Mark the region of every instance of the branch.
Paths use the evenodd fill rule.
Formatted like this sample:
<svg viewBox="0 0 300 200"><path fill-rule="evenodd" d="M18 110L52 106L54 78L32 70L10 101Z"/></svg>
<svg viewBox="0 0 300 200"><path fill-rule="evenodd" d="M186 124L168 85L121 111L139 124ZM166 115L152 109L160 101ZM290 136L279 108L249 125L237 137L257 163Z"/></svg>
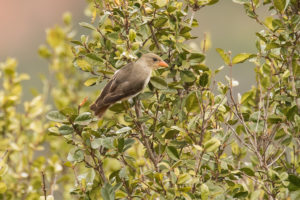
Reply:
<svg viewBox="0 0 300 200"><path fill-rule="evenodd" d="M150 158L150 159L154 165L156 171L159 172L159 169L157 165L158 161L156 158L157 157L154 151L152 151L152 147L151 149L149 138L146 135L144 131L144 124L137 121L136 123L140 131L144 145L145 145ZM137 118L140 118L142 116L140 100L136 99L135 106L135 110ZM163 190L165 195L167 194L167 193L161 180L160 182L160 186L161 186Z"/></svg>
<svg viewBox="0 0 300 200"><path fill-rule="evenodd" d="M150 159L154 165L157 172L158 170L159 172L157 165L156 156L154 152L153 153L149 142L149 138L145 135L144 128L143 124L137 121L136 123L138 128L139 128L142 138L144 144L146 148L149 155ZM137 118L140 118L142 114L141 113L140 100L136 100L135 105L135 110Z"/></svg>
<svg viewBox="0 0 300 200"><path fill-rule="evenodd" d="M296 33L294 34L296 34L296 38L294 43L295 45L295 49L294 47L289 58L288 65L290 74L290 78L289 76L291 83L292 87L292 91L295 96L294 96L298 110L298 114L300 114L300 99L298 95L297 96L297 91L296 87L294 74L293 71L293 58L294 54L298 41L298 40L300 36Z"/></svg>
<svg viewBox="0 0 300 200"><path fill-rule="evenodd" d="M285 153L286 148L284 148L284 150L280 153L281 154L276 157L278 158L275 158L270 164L269 163L267 167L269 168L270 167Z"/></svg>
<svg viewBox="0 0 300 200"><path fill-rule="evenodd" d="M201 164L202 159L205 152L205 151L204 149L200 155L198 154L196 154L200 156L197 156L195 168L194 171L195 169L195 175L196 177L198 172L199 172ZM192 188L192 192L194 193L196 189L196 183L194 183Z"/></svg>
<svg viewBox="0 0 300 200"><path fill-rule="evenodd" d="M161 49L159 45L159 43L155 35L152 24L152 21L148 22L147 23L147 24L150 29L152 37L156 46L158 50L162 50ZM147 14L146 11L143 5L142 8L146 17ZM154 17L155 15L156 9L154 12Z"/></svg>
<svg viewBox="0 0 300 200"><path fill-rule="evenodd" d="M45 181L45 176L44 171L41 172L42 176L42 188L44 195L44 199L47 200L47 195Z"/></svg>

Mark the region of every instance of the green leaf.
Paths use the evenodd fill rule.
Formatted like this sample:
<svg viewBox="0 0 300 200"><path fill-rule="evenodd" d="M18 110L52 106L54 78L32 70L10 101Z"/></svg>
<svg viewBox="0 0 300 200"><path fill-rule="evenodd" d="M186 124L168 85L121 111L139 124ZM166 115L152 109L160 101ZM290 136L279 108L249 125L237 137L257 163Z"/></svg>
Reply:
<svg viewBox="0 0 300 200"><path fill-rule="evenodd" d="M204 147L207 152L214 152L221 144L220 140L219 140L215 137L212 138L206 142L204 143Z"/></svg>
<svg viewBox="0 0 300 200"><path fill-rule="evenodd" d="M192 180L192 178L189 174L185 173L184 174L180 174L178 177L177 182L179 184L185 184Z"/></svg>
<svg viewBox="0 0 300 200"><path fill-rule="evenodd" d="M68 122L68 121L67 117L62 114L61 112L57 111L50 111L46 116L47 119L55 122L59 122L61 123Z"/></svg>
<svg viewBox="0 0 300 200"><path fill-rule="evenodd" d="M185 103L185 106L188 112L194 111L198 109L199 109L198 99L196 94L195 92L191 92L188 96Z"/></svg>
<svg viewBox="0 0 300 200"><path fill-rule="evenodd" d="M59 127L59 133L62 135L68 135L73 133L74 131L74 130L71 126L65 125L63 125Z"/></svg>
<svg viewBox="0 0 300 200"><path fill-rule="evenodd" d="M298 191L291 192L290 195L290 200L299 200L300 198L300 190L296 190Z"/></svg>
<svg viewBox="0 0 300 200"><path fill-rule="evenodd" d="M94 169L93 168L89 168L87 173L84 174L85 176L86 181L87 185L93 185L94 180L95 178L95 174L96 176Z"/></svg>
<svg viewBox="0 0 300 200"><path fill-rule="evenodd" d="M102 144L101 145L106 148L109 149L113 149L114 147L113 143L114 139L110 137L108 138L106 138L102 139Z"/></svg>
<svg viewBox="0 0 300 200"><path fill-rule="evenodd" d="M214 73L217 74L224 69L224 68L223 64L222 66L215 70Z"/></svg>
<svg viewBox="0 0 300 200"><path fill-rule="evenodd" d="M96 30L96 28L92 25L88 23L84 22L80 22L79 25L86 28L93 30Z"/></svg>
<svg viewBox="0 0 300 200"><path fill-rule="evenodd" d="M82 58L77 58L74 62L74 66L77 67L83 71L89 72L92 71L93 68L91 64L84 59Z"/></svg>
<svg viewBox="0 0 300 200"><path fill-rule="evenodd" d="M6 192L7 188L6 184L4 182L0 182L0 194L4 194Z"/></svg>
<svg viewBox="0 0 300 200"><path fill-rule="evenodd" d="M171 126L171 128L180 132L185 133L187 132L184 130L184 129L177 126Z"/></svg>
<svg viewBox="0 0 300 200"><path fill-rule="evenodd" d="M122 186L122 182L120 182L118 183L113 186L113 190L115 191L119 190Z"/></svg>
<svg viewBox="0 0 300 200"><path fill-rule="evenodd" d="M139 96L139 99L142 100L149 99L154 96L154 93L152 92L143 92L145 93L141 93Z"/></svg>
<svg viewBox="0 0 300 200"><path fill-rule="evenodd" d="M136 33L135 30L131 29L129 31L129 39L132 43L136 37Z"/></svg>
<svg viewBox="0 0 300 200"><path fill-rule="evenodd" d="M119 172L120 179L121 178L128 179L128 174L126 170L126 168L122 168Z"/></svg>
<svg viewBox="0 0 300 200"><path fill-rule="evenodd" d="M130 127L124 127L116 131L116 134L118 134L130 131L132 128Z"/></svg>
<svg viewBox="0 0 300 200"><path fill-rule="evenodd" d="M180 34L184 34L192 30L189 26L185 26L180 30Z"/></svg>
<svg viewBox="0 0 300 200"><path fill-rule="evenodd" d="M76 45L78 45L82 46L84 45L80 42L82 41L73 40L71 41L70 42Z"/></svg>
<svg viewBox="0 0 300 200"><path fill-rule="evenodd" d="M232 0L234 3L243 4L249 3L250 0Z"/></svg>
<svg viewBox="0 0 300 200"><path fill-rule="evenodd" d="M210 0L208 4L208 5L212 5L217 3L219 0Z"/></svg>
<svg viewBox="0 0 300 200"><path fill-rule="evenodd" d="M79 149L75 151L73 157L75 161L79 162L83 161L84 157L84 152L80 149Z"/></svg>
<svg viewBox="0 0 300 200"><path fill-rule="evenodd" d="M242 104L246 103L252 99L253 95L253 91L247 91L249 92L245 92L242 96L241 101Z"/></svg>
<svg viewBox="0 0 300 200"><path fill-rule="evenodd" d="M95 85L98 79L98 77L94 77L87 79L84 83L84 85L88 87L91 86Z"/></svg>
<svg viewBox="0 0 300 200"><path fill-rule="evenodd" d="M288 173L286 172L282 172L280 175L280 180L283 181L288 179Z"/></svg>
<svg viewBox="0 0 300 200"><path fill-rule="evenodd" d="M196 78L193 72L188 70L183 70L185 71L181 71L180 74L181 80L184 82L192 82L196 80Z"/></svg>
<svg viewBox="0 0 300 200"><path fill-rule="evenodd" d="M250 0L231 0L235 3L242 4L249 3Z"/></svg>
<svg viewBox="0 0 300 200"><path fill-rule="evenodd" d="M150 82L152 85L154 87L161 90L169 88L168 87L168 86L165 80L159 77L155 76L153 77L151 77Z"/></svg>
<svg viewBox="0 0 300 200"><path fill-rule="evenodd" d="M205 57L203 54L199 53L192 53L190 57L189 58L190 64L191 66L198 65L202 63L204 61Z"/></svg>
<svg viewBox="0 0 300 200"><path fill-rule="evenodd" d="M179 160L179 155L175 147L173 146L168 146L166 150L169 157L174 160L176 161Z"/></svg>
<svg viewBox="0 0 300 200"><path fill-rule="evenodd" d="M273 42L268 44L267 45L265 49L267 50L270 50L275 48L279 48L281 46L278 44Z"/></svg>
<svg viewBox="0 0 300 200"><path fill-rule="evenodd" d="M126 140L125 138L124 147L123 151L125 151L131 147L135 142L135 139L129 138L127 138Z"/></svg>
<svg viewBox="0 0 300 200"><path fill-rule="evenodd" d="M116 32L112 32L114 33L110 33L106 35L108 39L115 43L119 38L119 34Z"/></svg>
<svg viewBox="0 0 300 200"><path fill-rule="evenodd" d="M204 182L203 185L202 183L200 187L201 195L201 199L206 200L208 199L208 197L210 190L209 192L209 188Z"/></svg>
<svg viewBox="0 0 300 200"><path fill-rule="evenodd" d="M59 132L58 127L49 127L48 130L50 133L50 134L54 135L59 136L60 133Z"/></svg>
<svg viewBox="0 0 300 200"><path fill-rule="evenodd" d="M160 7L161 7L165 6L168 2L168 0L156 0L156 4Z"/></svg>
<svg viewBox="0 0 300 200"><path fill-rule="evenodd" d="M225 53L223 49L219 48L216 49L216 50L222 58L226 65L229 65L230 64L230 60L229 56Z"/></svg>
<svg viewBox="0 0 300 200"><path fill-rule="evenodd" d="M69 152L67 157L68 161L72 162L77 161L75 162L79 162L83 161L84 157L84 152L80 149L74 148L69 151L71 152Z"/></svg>
<svg viewBox="0 0 300 200"><path fill-rule="evenodd" d="M100 25L98 26L102 26L108 17L110 15L106 13L107 14L105 14L101 16L98 24Z"/></svg>
<svg viewBox="0 0 300 200"><path fill-rule="evenodd" d="M176 135L180 132L177 130L170 130L165 134L164 138L167 139L172 139L176 138Z"/></svg>
<svg viewBox="0 0 300 200"><path fill-rule="evenodd" d="M243 167L245 168L241 168L240 171L241 171L248 175L249 176L254 176L255 175L254 171L250 168L248 167Z"/></svg>
<svg viewBox="0 0 300 200"><path fill-rule="evenodd" d="M300 177L297 176L292 174L289 174L288 179L290 183L298 187L299 189L300 187Z"/></svg>
<svg viewBox="0 0 300 200"><path fill-rule="evenodd" d="M165 25L168 20L167 18L161 18L163 17L159 18L159 19L155 21L154 26L156 28L163 27L161 26Z"/></svg>
<svg viewBox="0 0 300 200"><path fill-rule="evenodd" d="M75 118L74 123L80 125L88 125L92 120L92 116L90 112L86 112L82 113L78 116Z"/></svg>
<svg viewBox="0 0 300 200"><path fill-rule="evenodd" d="M248 196L248 192L246 191L241 191L243 192L238 192L233 196L234 198L243 199Z"/></svg>
<svg viewBox="0 0 300 200"><path fill-rule="evenodd" d="M44 58L50 58L51 57L51 53L47 47L43 45L41 45L38 50L39 55Z"/></svg>
<svg viewBox="0 0 300 200"><path fill-rule="evenodd" d="M100 138L97 138L91 141L91 145L92 149L98 149L102 144L102 140L104 139Z"/></svg>
<svg viewBox="0 0 300 200"><path fill-rule="evenodd" d="M119 153L123 152L124 146L125 141L124 138L119 138L118 141L118 147L117 145L118 149L118 152L121 152Z"/></svg>
<svg viewBox="0 0 300 200"><path fill-rule="evenodd" d="M233 58L232 62L233 64L242 63L253 56L252 54L246 53L241 53L237 55Z"/></svg>
<svg viewBox="0 0 300 200"><path fill-rule="evenodd" d="M89 53L84 56L86 56L86 60L91 64L95 64L95 65L103 63L103 59L98 56L97 55L92 53Z"/></svg>
<svg viewBox="0 0 300 200"><path fill-rule="evenodd" d="M103 187L101 189L101 195L104 200L115 200L115 192L112 186L113 185L108 184L110 183L105 183Z"/></svg>
<svg viewBox="0 0 300 200"><path fill-rule="evenodd" d="M190 118L187 128L188 126L188 129L195 129L196 127L196 125L199 120L200 116L198 115L194 116L191 120Z"/></svg>
<svg viewBox="0 0 300 200"><path fill-rule="evenodd" d="M277 9L281 12L283 12L284 11L286 7L289 2L289 0L273 0L274 5L276 9Z"/></svg>
<svg viewBox="0 0 300 200"><path fill-rule="evenodd" d="M66 107L60 110L61 113L66 116L77 115L78 109L74 107L69 106L71 107Z"/></svg>
<svg viewBox="0 0 300 200"><path fill-rule="evenodd" d="M203 87L204 87L208 84L209 78L209 77L208 73L205 72L201 74L199 81L199 85Z"/></svg>
<svg viewBox="0 0 300 200"><path fill-rule="evenodd" d="M279 123L285 120L283 116L278 115L274 114L271 115L267 117L269 118L267 119L268 121L269 122L273 124Z"/></svg>
<svg viewBox="0 0 300 200"><path fill-rule="evenodd" d="M114 112L120 113L121 112L125 110L125 108L123 104L124 103L117 103L113 105L108 109Z"/></svg>

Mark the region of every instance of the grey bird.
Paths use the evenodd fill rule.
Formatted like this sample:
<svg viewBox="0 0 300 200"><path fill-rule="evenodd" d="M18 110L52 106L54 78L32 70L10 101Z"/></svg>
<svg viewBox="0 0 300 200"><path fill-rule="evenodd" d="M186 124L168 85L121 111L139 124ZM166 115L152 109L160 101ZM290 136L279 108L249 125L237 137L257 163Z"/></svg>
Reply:
<svg viewBox="0 0 300 200"><path fill-rule="evenodd" d="M168 67L168 64L162 60L162 58L155 54L151 53L148 53L143 55L135 62L130 63L126 65L116 72L110 81L106 85L97 99L90 107L91 110L94 111L95 116L102 117L105 112L110 106L119 101L127 99L135 96L141 92L147 85L151 77L152 71L160 67Z"/></svg>

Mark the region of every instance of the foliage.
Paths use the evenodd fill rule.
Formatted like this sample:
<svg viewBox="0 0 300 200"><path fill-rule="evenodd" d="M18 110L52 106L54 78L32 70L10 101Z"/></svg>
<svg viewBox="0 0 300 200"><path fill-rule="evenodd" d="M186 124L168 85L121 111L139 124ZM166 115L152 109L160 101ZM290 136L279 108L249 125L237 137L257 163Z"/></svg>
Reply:
<svg viewBox="0 0 300 200"><path fill-rule="evenodd" d="M96 1L89 1L86 12L91 18L91 23L81 21L80 25L91 32L74 41L70 14L64 14L64 27L57 26L47 31L47 46L40 46L39 54L49 61L50 79L44 81L46 91L29 102L24 102L24 112L18 112L16 108L20 102L21 88L20 81L28 76L15 73L16 62L10 58L0 66L3 77L3 89L0 94L1 117L0 122L1 149L4 153L0 160L0 199L37 199L52 198L58 184L62 186L58 191L63 193L65 199L255 199L298 199L300 195L300 167L299 146L300 118L299 17L297 0L233 0L243 5L247 15L263 26L263 30L257 33L257 53L241 53L234 56L220 48L216 49L231 72L240 63L249 61L255 65L256 85L242 95L234 93L233 88L239 84L229 74L227 83L214 81L214 77L223 67L214 71L205 64L206 45L200 52L188 46L186 42L197 38L190 32L198 24L194 14L204 7L214 5L218 0L180 1L157 0L121 1ZM114 72L125 64L138 58L142 54L150 51L159 54L169 65L169 69L159 69L154 73L146 90L131 101L120 102L112 106L104 118L99 120L90 113L88 106L107 82ZM273 14L262 21L256 11L260 6L269 8ZM57 109L50 111L47 102L49 93ZM50 157L38 156L37 151L49 148ZM94 94L84 88L94 86ZM50 121L45 121L44 116Z"/></svg>
<svg viewBox="0 0 300 200"><path fill-rule="evenodd" d="M30 78L27 74L18 74L16 71L17 63L15 59L9 58L5 62L0 64L1 74L1 81L3 88L0 93L0 135L1 139L0 146L1 155L0 160L0 199L39 199L41 187L41 171L47 173L48 177L54 178L62 172L62 167L57 154L49 154L48 158L42 155L47 153L45 144L51 142L52 139L47 137L46 131L49 126L44 117L50 108L45 102L45 95L41 94L36 96L30 101L23 103L23 112L20 112L20 104L22 89L21 82Z"/></svg>

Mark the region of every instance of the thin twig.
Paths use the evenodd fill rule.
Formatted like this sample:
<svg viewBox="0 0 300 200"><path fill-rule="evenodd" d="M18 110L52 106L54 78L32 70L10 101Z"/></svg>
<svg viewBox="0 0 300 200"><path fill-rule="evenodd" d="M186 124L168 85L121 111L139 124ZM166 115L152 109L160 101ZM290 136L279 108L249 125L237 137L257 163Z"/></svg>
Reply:
<svg viewBox="0 0 300 200"><path fill-rule="evenodd" d="M147 24L150 29L152 37L156 47L157 47L158 50L162 50L161 49L159 45L159 43L154 32L152 24L153 23L153 19L152 21L147 22ZM144 12L145 15L147 15L147 13L144 6L142 6L142 8ZM155 9L154 14L155 16L156 11Z"/></svg>
<svg viewBox="0 0 300 200"><path fill-rule="evenodd" d="M198 154L197 154L198 156L196 160L197 160L196 163L195 170L194 168L195 172L195 175L196 177L200 169L202 159L205 152L205 150L203 150L200 155ZM196 188L196 183L194 183L192 188L192 192L194 193Z"/></svg>
<svg viewBox="0 0 300 200"><path fill-rule="evenodd" d="M269 163L267 167L269 168L270 167L285 153L286 148L284 148L284 150L280 153L281 154L276 157L278 158L275 158L270 164Z"/></svg>
<svg viewBox="0 0 300 200"><path fill-rule="evenodd" d="M252 148L249 144L245 143L243 139L241 138L240 137L237 132L236 132L232 126L227 123L225 123L235 135L236 137L239 141L240 142L245 146L251 151L254 153L255 153L255 150L253 149Z"/></svg>
<svg viewBox="0 0 300 200"><path fill-rule="evenodd" d="M156 158L155 152L152 151L151 148L149 141L149 140L145 134L143 125L139 122L138 121L136 122L141 134L142 138L142 140L146 148L149 155L150 159L154 165L156 171L160 171L158 169ZM137 118L140 118L141 116L140 100L137 99L135 103L135 110Z"/></svg>
<svg viewBox="0 0 300 200"><path fill-rule="evenodd" d="M297 46L298 40L300 36L296 33L296 38L294 43L295 47L294 49L293 47L291 54L289 58L288 65L289 70L290 74L290 80L292 87L292 91L295 96L294 95L294 99L295 99L298 110L298 114L300 114L300 99L298 94L297 93L296 85L295 83L295 79L293 71L293 58L295 50Z"/></svg>
<svg viewBox="0 0 300 200"><path fill-rule="evenodd" d="M44 199L47 200L46 183L45 185L45 176L44 171L41 172L42 176L42 188L44 195Z"/></svg>
<svg viewBox="0 0 300 200"><path fill-rule="evenodd" d="M206 45L207 35L208 34L204 33L203 46L202 54L203 53L204 55L206 51Z"/></svg>
<svg viewBox="0 0 300 200"><path fill-rule="evenodd" d="M8 151L7 149L1 157L0 156L0 161L2 161L4 159L8 152Z"/></svg>

